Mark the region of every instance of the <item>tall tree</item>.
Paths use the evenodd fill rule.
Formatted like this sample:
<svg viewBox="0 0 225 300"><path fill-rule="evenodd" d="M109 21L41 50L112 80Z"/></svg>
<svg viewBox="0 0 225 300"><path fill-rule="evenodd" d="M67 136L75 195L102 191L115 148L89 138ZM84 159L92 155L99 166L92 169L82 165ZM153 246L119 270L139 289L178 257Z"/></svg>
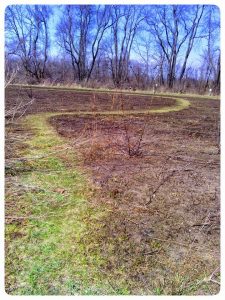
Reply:
<svg viewBox="0 0 225 300"><path fill-rule="evenodd" d="M88 81L90 78L97 59L105 31L111 26L110 21L110 7L103 5L94 6L94 5L68 5L63 7L63 16L58 24L57 35L59 38L59 43L61 47L70 57L73 69L74 76L74 80L78 79L80 82L84 80Z"/></svg>
<svg viewBox="0 0 225 300"><path fill-rule="evenodd" d="M207 14L205 15L204 22L206 26L205 33L206 47L204 48L203 57L203 63L205 70L205 88L209 86L210 85L210 81L212 81L212 85L216 88L219 89L220 83L220 47L218 43L218 40L220 28L220 22L218 22L218 14L217 7L213 6L208 6L207 9Z"/></svg>
<svg viewBox="0 0 225 300"><path fill-rule="evenodd" d="M18 56L27 75L32 77L39 81L46 77L46 66L48 58L49 44L49 30L48 26L51 10L48 6L34 5L13 5L6 8L5 20L6 32L6 50L10 56L11 55Z"/></svg>
<svg viewBox="0 0 225 300"><path fill-rule="evenodd" d="M141 8L133 5L126 6L122 5L113 5L111 11L111 18L112 22L111 33L109 41L109 45L110 51L109 57L112 75L113 83L118 87L125 81L127 80L128 74L129 61L132 47L134 40L140 25L144 18L142 14Z"/></svg>
<svg viewBox="0 0 225 300"><path fill-rule="evenodd" d="M178 60L178 56L183 50L183 61L179 78L181 82L184 75L189 57L195 41L202 16L204 10L204 6L196 5L197 6L173 5L153 6L153 8L146 10L146 22L148 25L148 30L153 36L157 45L160 47L165 56L167 63L167 81L168 87L172 88L176 78L176 69Z"/></svg>
<svg viewBox="0 0 225 300"><path fill-rule="evenodd" d="M185 15L185 18L183 18L185 35L187 38L186 44L187 44L185 52L184 58L179 77L180 82L184 77L187 65L188 59L193 48L195 40L204 37L200 34L198 37L198 32L200 28L201 30L200 22L202 18L205 8L204 4L203 6L197 5L198 6L193 6L190 10L190 7L185 7L187 12Z"/></svg>

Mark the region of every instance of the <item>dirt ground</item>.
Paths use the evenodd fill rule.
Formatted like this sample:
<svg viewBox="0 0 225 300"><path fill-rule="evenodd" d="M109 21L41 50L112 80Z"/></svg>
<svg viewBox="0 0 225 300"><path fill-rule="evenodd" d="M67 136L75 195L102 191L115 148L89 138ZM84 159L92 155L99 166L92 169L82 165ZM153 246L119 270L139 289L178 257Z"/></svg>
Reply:
<svg viewBox="0 0 225 300"><path fill-rule="evenodd" d="M219 258L219 164L219 101L191 99L192 107L181 112L159 115L150 115L146 117L115 118L103 117L83 117L63 116L55 118L50 122L57 128L58 133L72 140L75 146L83 155L84 165L91 170L94 182L102 189L103 199L108 199L112 209L111 219L106 224L109 236L115 236L123 231L142 253L150 253L156 251L156 259L162 257L165 264L169 261L176 265L188 261L193 268L191 260L195 261L196 268L205 268L206 272ZM149 241L152 238L161 243L156 250ZM129 155L128 139L130 139L130 148L134 150L134 155ZM135 146L140 142L139 149ZM112 222L118 224L112 226Z"/></svg>
<svg viewBox="0 0 225 300"><path fill-rule="evenodd" d="M189 283L210 276L219 265L220 253L220 154L219 136L220 100L188 98L191 103L190 108L177 112L126 117L108 116L84 116L63 115L51 118L50 122L61 136L65 137L73 145L75 154L79 157L80 164L92 177L98 191L97 196L92 201L97 205L104 203L110 212L104 223L102 236L106 240L98 242L102 245L102 255L107 257L110 246L114 247L114 256L110 258L105 271L109 272L119 268L125 269L128 277L133 283L133 293L137 292L140 287L144 288L149 281L151 288L160 287L164 293L173 291L176 280L181 280L183 289L188 295L193 287L194 294L218 293L218 284L209 282L208 290L201 285L194 287ZM35 102L25 113L34 113L48 111L101 110L122 109L140 109L173 105L175 101L168 98L161 98L133 96L124 97L102 94L79 93L58 91L34 91ZM11 99L16 99L16 90L12 89L7 92L6 99L12 103ZM21 95L27 92L21 89Z"/></svg>
<svg viewBox="0 0 225 300"><path fill-rule="evenodd" d="M120 109L129 110L146 109L150 107L154 109L164 106L171 106L175 104L175 100L168 97L158 97L148 96L148 97L139 95L137 96L125 96L120 93L116 94L112 92L108 93L100 93L100 94L81 91L76 93L71 91L57 90L38 89L8 88L6 91L5 100L6 108L18 105L21 101L21 99L27 98L29 99L28 95L33 97L34 99L33 103L27 107L26 113L52 112L65 111L89 111L116 110Z"/></svg>

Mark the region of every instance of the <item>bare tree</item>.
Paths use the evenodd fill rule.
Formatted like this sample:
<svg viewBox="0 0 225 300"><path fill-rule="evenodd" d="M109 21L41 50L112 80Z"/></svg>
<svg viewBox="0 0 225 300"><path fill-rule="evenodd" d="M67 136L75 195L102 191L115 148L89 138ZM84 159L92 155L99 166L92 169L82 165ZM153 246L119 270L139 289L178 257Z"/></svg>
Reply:
<svg viewBox="0 0 225 300"><path fill-rule="evenodd" d="M134 43L134 47L133 48L134 52L138 55L139 65L141 62L144 66L145 72L145 79L147 86L149 82L150 68L150 62L152 58L152 43L151 36L149 35L146 36L145 33L142 37L141 32L139 36L140 37L137 37Z"/></svg>
<svg viewBox="0 0 225 300"><path fill-rule="evenodd" d="M167 83L169 88L173 87L176 77L176 71L178 56L180 54L181 50L185 51L184 59L181 70L179 78L182 79L184 75L187 63L187 61L193 47L194 41L197 37L197 32L202 15L204 10L204 6L195 6L171 5L167 6L155 6L149 10L148 8L146 11L146 22L148 25L148 30L153 36L157 45L160 47L165 56L167 63ZM186 50L183 49L186 44Z"/></svg>
<svg viewBox="0 0 225 300"><path fill-rule="evenodd" d="M218 90L219 93L220 87L220 80L221 72L220 57L220 52L217 60L216 69L216 70L214 82L215 89Z"/></svg>
<svg viewBox="0 0 225 300"><path fill-rule="evenodd" d="M111 37L109 43L111 53L110 53L109 57L113 81L115 86L119 87L123 82L127 80L128 74L128 69L131 51L135 36L137 33L140 24L144 19L140 9L133 5L126 6L120 5L112 5L111 16L112 23L111 32Z"/></svg>
<svg viewBox="0 0 225 300"><path fill-rule="evenodd" d="M74 80L78 79L80 82L84 80L88 81L90 78L97 59L105 31L111 26L110 21L109 7L105 5L92 6L88 5L83 5L73 6L69 5L63 7L63 17L58 25L57 33L59 37L59 43L62 48L70 57L73 69L74 76Z"/></svg>
<svg viewBox="0 0 225 300"><path fill-rule="evenodd" d="M13 5L6 8L5 20L7 37L6 44L6 50L9 55L18 56L27 75L31 76L40 82L46 76L46 64L48 59L49 41L49 34L48 23L50 15L50 8L47 6L36 5L32 6L28 5Z"/></svg>
<svg viewBox="0 0 225 300"><path fill-rule="evenodd" d="M184 59L180 73L179 78L180 82L183 79L187 65L188 59L193 48L194 42L197 38L202 38L202 36L198 36L197 34L200 27L200 22L202 18L205 7L203 4L203 6L197 5L190 9L189 7L187 10L187 15L186 13L184 20L183 18L185 32L185 36L187 36L187 44L185 52Z"/></svg>
<svg viewBox="0 0 225 300"><path fill-rule="evenodd" d="M206 16L204 21L207 26L205 31L206 35L206 46L203 53L202 58L203 56L203 64L205 71L205 88L209 87L210 85L210 81L212 82L211 87L214 87L215 89L219 89L220 83L220 48L218 44L218 40L220 25L218 21L218 18L214 15L218 13L217 12L214 6L209 6L211 7L208 7Z"/></svg>

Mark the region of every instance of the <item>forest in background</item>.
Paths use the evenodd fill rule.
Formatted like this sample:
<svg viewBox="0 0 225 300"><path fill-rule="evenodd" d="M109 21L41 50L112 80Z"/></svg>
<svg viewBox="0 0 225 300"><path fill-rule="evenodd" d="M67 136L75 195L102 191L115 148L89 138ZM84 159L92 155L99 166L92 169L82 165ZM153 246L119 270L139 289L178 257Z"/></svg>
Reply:
<svg viewBox="0 0 225 300"><path fill-rule="evenodd" d="M50 85L77 85L96 88L114 88L150 90L157 92L163 92L167 91L184 93L188 92L218 94L220 90L220 15L218 6L208 5L60 5L56 6L40 5L11 5L6 8L5 13L5 77L7 82L14 83L43 84Z"/></svg>

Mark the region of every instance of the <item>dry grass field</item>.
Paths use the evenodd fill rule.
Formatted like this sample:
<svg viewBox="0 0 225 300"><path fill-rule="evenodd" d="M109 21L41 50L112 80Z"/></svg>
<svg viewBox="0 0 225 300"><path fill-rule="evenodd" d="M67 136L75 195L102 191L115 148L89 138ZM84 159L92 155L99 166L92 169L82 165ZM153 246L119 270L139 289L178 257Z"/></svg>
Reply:
<svg viewBox="0 0 225 300"><path fill-rule="evenodd" d="M220 263L220 100L212 97L157 95L117 92L9 87L6 91L6 112L15 109L28 93L32 94L32 102L26 106L23 116L17 117L18 110L6 124L6 290L10 294L114 295L126 294L135 295L206 295L219 293L220 283L219 275ZM189 106L176 108L180 99L189 101Z"/></svg>

